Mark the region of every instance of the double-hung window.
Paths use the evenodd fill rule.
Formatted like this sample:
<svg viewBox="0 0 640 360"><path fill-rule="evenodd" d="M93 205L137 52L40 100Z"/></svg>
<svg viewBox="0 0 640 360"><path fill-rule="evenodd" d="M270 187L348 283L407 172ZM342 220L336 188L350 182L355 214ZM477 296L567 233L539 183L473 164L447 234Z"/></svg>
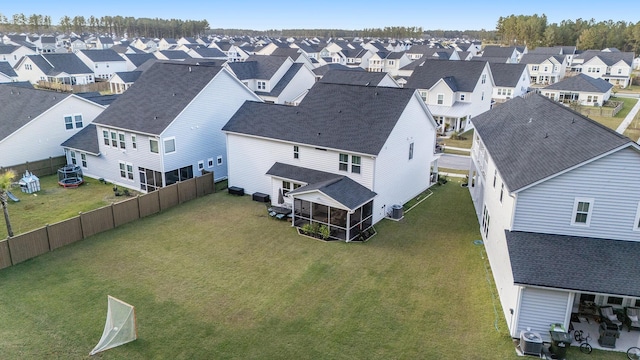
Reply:
<svg viewBox="0 0 640 360"><path fill-rule="evenodd" d="M574 202L574 206L573 211L572 220L571 224L581 226L589 226L591 220L593 209L594 203L594 199L588 198L576 198Z"/></svg>
<svg viewBox="0 0 640 360"><path fill-rule="evenodd" d="M348 171L348 166L349 156L346 154L340 154L339 157L339 170L342 171Z"/></svg>
<svg viewBox="0 0 640 360"><path fill-rule="evenodd" d="M414 144L413 142L409 144L409 160L413 159Z"/></svg>
<svg viewBox="0 0 640 360"><path fill-rule="evenodd" d="M359 174L361 170L361 157L359 156L355 156L355 155L351 157L352 163L352 167L351 172Z"/></svg>

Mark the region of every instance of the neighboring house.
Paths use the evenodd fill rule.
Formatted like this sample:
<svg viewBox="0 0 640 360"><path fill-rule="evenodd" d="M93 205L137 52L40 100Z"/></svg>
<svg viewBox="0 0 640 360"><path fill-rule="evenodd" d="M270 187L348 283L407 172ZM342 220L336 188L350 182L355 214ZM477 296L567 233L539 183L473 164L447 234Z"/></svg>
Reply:
<svg viewBox="0 0 640 360"><path fill-rule="evenodd" d="M229 62L241 62L246 60L251 55L240 47L227 41L221 41L219 42L212 42L209 47L218 49L226 55Z"/></svg>
<svg viewBox="0 0 640 360"><path fill-rule="evenodd" d="M95 44L96 42L95 48L100 50L109 49L113 47L114 46L114 42L112 38L110 37L105 37L101 36L97 38Z"/></svg>
<svg viewBox="0 0 640 360"><path fill-rule="evenodd" d="M232 62L225 65L239 80L258 95L265 101L281 104L290 103L296 98L312 87L316 80L315 75L310 69L303 64L299 63L294 63L292 59L288 57L273 56L265 55L253 55L243 62Z"/></svg>
<svg viewBox="0 0 640 360"><path fill-rule="evenodd" d="M404 86L406 88L417 89L426 104L443 131L463 131L472 127L472 118L490 109L492 92L495 85L489 63L476 61L425 60L421 66L416 67Z"/></svg>
<svg viewBox="0 0 640 360"><path fill-rule="evenodd" d="M131 43L131 45L137 48L146 52L152 53L158 50L158 42L152 39L138 38Z"/></svg>
<svg viewBox="0 0 640 360"><path fill-rule="evenodd" d="M104 79L109 79L114 73L127 71L127 63L118 53L111 49L104 50L82 50L75 54L88 67L94 71L95 78Z"/></svg>
<svg viewBox="0 0 640 360"><path fill-rule="evenodd" d="M161 60L183 60L192 58L185 52L180 50L159 50L153 53L156 57L157 58Z"/></svg>
<svg viewBox="0 0 640 360"><path fill-rule="evenodd" d="M550 341L549 324L558 323L569 329L572 315L578 313L582 303L589 301L598 305L611 305L620 311L626 306L640 306L640 274L637 255L640 251L640 173L640 146L632 140L560 104L532 92L524 98L518 97L474 119L476 129L471 153L470 192L480 224L482 237L510 335L518 339L521 331L529 329L540 334L544 341ZM631 333L636 344L638 333ZM620 341L628 332L622 332Z"/></svg>
<svg viewBox="0 0 640 360"><path fill-rule="evenodd" d="M399 87L395 80L387 73L345 70L334 69L326 72L319 82L324 83L350 85L369 86L376 87L374 86L391 87Z"/></svg>
<svg viewBox="0 0 640 360"><path fill-rule="evenodd" d="M89 48L87 44L83 39L75 37L69 39L69 44L68 46L71 52L75 53L81 50L85 50Z"/></svg>
<svg viewBox="0 0 640 360"><path fill-rule="evenodd" d="M162 38L158 43L158 51L162 51L169 50L176 47L178 44L175 38Z"/></svg>
<svg viewBox="0 0 640 360"><path fill-rule="evenodd" d="M313 71L316 77L316 81L318 81L327 73L332 70L342 70L353 71L364 72L365 70L361 68L357 68L345 66L346 65L336 64L325 64L325 65L314 68Z"/></svg>
<svg viewBox="0 0 640 360"><path fill-rule="evenodd" d="M223 128L227 138L229 162L229 185L243 188L246 193L262 193L270 195L272 204L292 208L292 226L301 227L311 222L329 226L331 239L350 241L392 212L393 205L401 205L422 192L432 184L432 172L438 172L434 154L436 135L436 125L427 108L416 92L408 89L327 84L317 83L298 107L251 102L246 102ZM280 192L285 195L280 202Z"/></svg>
<svg viewBox="0 0 640 360"><path fill-rule="evenodd" d="M602 106L610 98L613 85L610 83L600 78L593 78L584 74L579 74L575 76L566 78L561 81L541 89L540 92L549 98L569 105L573 103L589 106Z"/></svg>
<svg viewBox="0 0 640 360"><path fill-rule="evenodd" d="M53 36L40 36L38 39L33 42L36 47L36 51L39 53L51 53L56 52L57 47L56 42L56 38Z"/></svg>
<svg viewBox="0 0 640 360"><path fill-rule="evenodd" d="M50 54L31 55L25 56L18 62L14 68L21 81L28 81L34 85L41 81L45 81L64 84L75 85L83 85L95 82L94 74L93 70L86 65L74 53L48 53Z"/></svg>
<svg viewBox="0 0 640 360"><path fill-rule="evenodd" d="M143 64L149 60L158 60L153 54L148 53L136 54L119 54L126 62L126 71L132 71L136 69Z"/></svg>
<svg viewBox="0 0 640 360"><path fill-rule="evenodd" d="M8 83L17 82L19 81L17 73L14 70L10 63L6 61L0 61L0 83Z"/></svg>
<svg viewBox="0 0 640 360"><path fill-rule="evenodd" d="M545 55L562 55L566 57L567 64L572 64L573 58L576 53L576 46L555 46L553 47L538 47L532 50L528 50L528 54Z"/></svg>
<svg viewBox="0 0 640 360"><path fill-rule="evenodd" d="M571 65L572 71L577 71L594 78L601 78L609 82L613 85L624 88L628 87L631 83L631 75L634 56L634 52L618 52L589 50L575 56Z"/></svg>
<svg viewBox="0 0 640 360"><path fill-rule="evenodd" d="M397 76L399 72L400 68L401 68L411 63L411 61L404 52L392 52L388 53L383 63L383 72L389 73L392 76Z"/></svg>
<svg viewBox="0 0 640 360"><path fill-rule="evenodd" d="M508 47L498 46L485 46L482 50L482 57L495 58L500 58L505 59L507 63L516 63L520 62L521 57L528 52L527 47L513 46Z"/></svg>
<svg viewBox="0 0 640 360"><path fill-rule="evenodd" d="M199 176L206 171L213 172L216 180L227 178L227 167L225 138L220 129L246 100L261 101L225 69L219 66L203 66L183 64L174 62L157 62L141 75L136 84L121 95L94 121L95 129L82 131L64 142L68 163L72 163L72 155L85 157L87 161L82 165L85 176L104 179L120 186L147 192L183 180Z"/></svg>
<svg viewBox="0 0 640 360"><path fill-rule="evenodd" d="M105 108L87 100L81 98L76 95L4 85L0 87L0 102L3 106L0 115L0 167L15 165L46 159L63 155L63 149L60 145L64 140L76 133L93 121Z"/></svg>
<svg viewBox="0 0 640 360"><path fill-rule="evenodd" d="M524 54L519 63L527 65L532 85L547 85L555 83L563 79L566 73L567 63L566 57L562 55L530 54Z"/></svg>
<svg viewBox="0 0 640 360"><path fill-rule="evenodd" d="M215 60L227 60L227 56L220 50L215 48L197 47L187 51L187 54L192 58L214 59Z"/></svg>
<svg viewBox="0 0 640 360"><path fill-rule="evenodd" d="M12 45L4 45L0 44L0 61L6 61L13 67L18 63L23 56L32 55L36 55L36 51L24 46Z"/></svg>
<svg viewBox="0 0 640 360"><path fill-rule="evenodd" d="M495 86L492 93L492 97L493 101L500 103L504 102L512 98L523 95L527 93L531 84L527 66L523 64L491 63L490 65L492 74L494 79Z"/></svg>
<svg viewBox="0 0 640 360"><path fill-rule="evenodd" d="M143 71L128 71L126 72L116 72L109 80L111 92L114 94L120 94L122 93L132 86L135 81L139 78Z"/></svg>

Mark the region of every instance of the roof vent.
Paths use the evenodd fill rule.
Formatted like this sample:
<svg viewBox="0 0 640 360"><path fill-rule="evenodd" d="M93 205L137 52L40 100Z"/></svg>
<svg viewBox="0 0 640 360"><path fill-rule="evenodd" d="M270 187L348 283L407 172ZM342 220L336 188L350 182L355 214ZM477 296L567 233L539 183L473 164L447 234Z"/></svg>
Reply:
<svg viewBox="0 0 640 360"><path fill-rule="evenodd" d="M532 121L532 118L530 118L528 122L529 123L533 122Z"/></svg>
<svg viewBox="0 0 640 360"><path fill-rule="evenodd" d="M572 122L570 123L574 124L575 122L575 118L572 118Z"/></svg>
<svg viewBox="0 0 640 360"><path fill-rule="evenodd" d="M548 133L546 133L544 138L546 138L544 139L548 138Z"/></svg>
<svg viewBox="0 0 640 360"><path fill-rule="evenodd" d="M189 66L188 70L189 72L190 74L192 70L190 66Z"/></svg>
<svg viewBox="0 0 640 360"><path fill-rule="evenodd" d="M157 120L158 118L158 116L154 116L154 119Z"/></svg>

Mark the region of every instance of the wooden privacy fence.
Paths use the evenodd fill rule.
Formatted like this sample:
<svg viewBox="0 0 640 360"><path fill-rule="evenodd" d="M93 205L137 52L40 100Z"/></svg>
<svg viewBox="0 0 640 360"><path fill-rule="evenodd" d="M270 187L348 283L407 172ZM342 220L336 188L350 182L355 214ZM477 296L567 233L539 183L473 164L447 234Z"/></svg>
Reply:
<svg viewBox="0 0 640 360"><path fill-rule="evenodd" d="M8 267L64 246L139 219L171 208L188 201L214 193L213 173L209 173L202 176L168 186L153 192L138 196L93 210L54 224L49 224L41 228L0 241L0 269Z"/></svg>
<svg viewBox="0 0 640 360"><path fill-rule="evenodd" d="M66 160L65 156L60 156L58 157L51 157L47 159L40 160L17 165L0 166L0 173L3 173L5 170L10 169L14 170L19 177L27 170L36 175L40 177L50 175L56 174L58 169L66 165Z"/></svg>

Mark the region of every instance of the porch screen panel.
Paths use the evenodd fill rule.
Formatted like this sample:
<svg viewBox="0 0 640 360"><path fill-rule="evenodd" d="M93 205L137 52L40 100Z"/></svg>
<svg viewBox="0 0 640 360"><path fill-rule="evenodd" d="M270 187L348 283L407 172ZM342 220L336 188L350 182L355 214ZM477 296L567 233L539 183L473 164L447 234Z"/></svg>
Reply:
<svg viewBox="0 0 640 360"><path fill-rule="evenodd" d="M328 223L329 222L328 217L329 210L328 206L320 204L314 203L312 205L312 214L313 220L324 223Z"/></svg>

